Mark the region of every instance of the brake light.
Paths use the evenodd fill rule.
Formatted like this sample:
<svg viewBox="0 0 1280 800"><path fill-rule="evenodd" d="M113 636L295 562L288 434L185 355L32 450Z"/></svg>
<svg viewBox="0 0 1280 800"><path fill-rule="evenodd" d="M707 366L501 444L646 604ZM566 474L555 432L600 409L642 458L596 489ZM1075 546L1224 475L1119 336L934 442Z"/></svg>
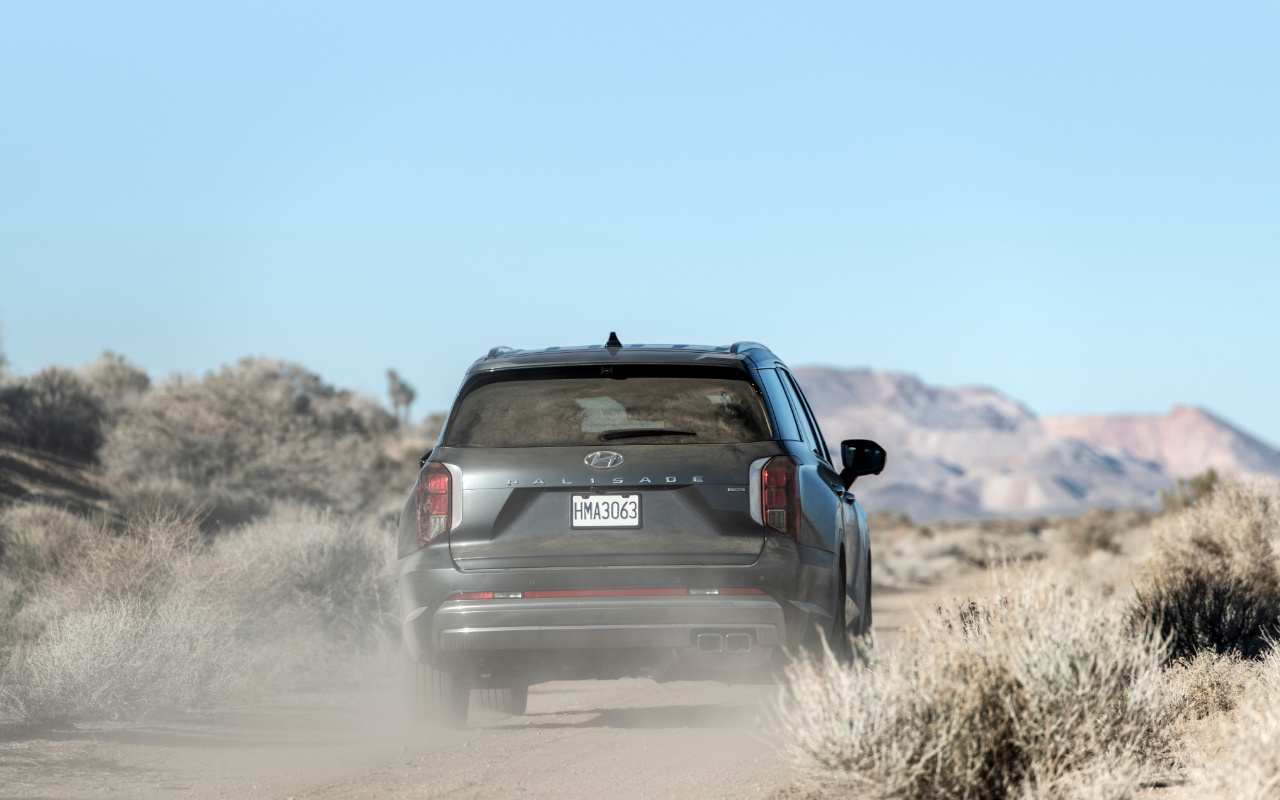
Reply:
<svg viewBox="0 0 1280 800"><path fill-rule="evenodd" d="M446 465L438 462L427 462L421 471L416 490L418 533L418 548L423 548L444 536L460 521L459 509L455 509L454 475Z"/></svg>
<svg viewBox="0 0 1280 800"><path fill-rule="evenodd" d="M759 474L759 491L761 522L768 529L797 541L800 513L796 469L796 465L790 457L780 456L767 460Z"/></svg>

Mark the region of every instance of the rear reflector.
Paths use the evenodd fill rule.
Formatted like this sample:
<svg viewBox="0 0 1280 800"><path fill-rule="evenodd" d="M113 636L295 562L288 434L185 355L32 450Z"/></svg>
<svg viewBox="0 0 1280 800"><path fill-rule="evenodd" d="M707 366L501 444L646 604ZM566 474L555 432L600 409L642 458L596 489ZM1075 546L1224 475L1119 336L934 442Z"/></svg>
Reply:
<svg viewBox="0 0 1280 800"><path fill-rule="evenodd" d="M634 596L638 597L657 596L672 596L687 595L687 590L683 589L653 588L639 588L635 589L603 589L581 590L538 590L526 591L524 594L526 598L559 598L582 597L611 597Z"/></svg>
<svg viewBox="0 0 1280 800"><path fill-rule="evenodd" d="M448 599L452 601L503 599L540 598L613 597L685 596L714 595L764 595L763 590L752 588L687 589L661 588L634 588L626 589L545 590L480 592L467 592L455 594Z"/></svg>

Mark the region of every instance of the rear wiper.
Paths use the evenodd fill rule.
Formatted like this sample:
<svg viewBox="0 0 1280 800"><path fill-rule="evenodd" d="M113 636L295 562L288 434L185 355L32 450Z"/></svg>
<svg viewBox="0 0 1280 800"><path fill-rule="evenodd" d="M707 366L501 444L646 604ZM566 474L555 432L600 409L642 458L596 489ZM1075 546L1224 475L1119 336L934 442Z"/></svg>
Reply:
<svg viewBox="0 0 1280 800"><path fill-rule="evenodd" d="M607 440L653 436L696 436L697 432L656 428L629 428L627 429L614 429L605 431L600 434L600 438Z"/></svg>

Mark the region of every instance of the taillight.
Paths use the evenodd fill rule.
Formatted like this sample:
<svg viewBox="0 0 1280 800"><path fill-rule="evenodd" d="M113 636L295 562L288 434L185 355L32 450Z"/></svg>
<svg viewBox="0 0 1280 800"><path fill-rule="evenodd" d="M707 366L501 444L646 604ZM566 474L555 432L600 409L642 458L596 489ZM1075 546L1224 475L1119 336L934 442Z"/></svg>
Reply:
<svg viewBox="0 0 1280 800"><path fill-rule="evenodd" d="M437 462L427 462L421 471L416 490L418 533L418 545L420 550L449 533L460 521L460 508L455 508L461 492L456 490L455 481L458 477L447 465Z"/></svg>
<svg viewBox="0 0 1280 800"><path fill-rule="evenodd" d="M779 456L767 460L757 469L753 463L751 493L752 517L769 530L794 540L798 540L800 510L796 466L795 462L788 456Z"/></svg>

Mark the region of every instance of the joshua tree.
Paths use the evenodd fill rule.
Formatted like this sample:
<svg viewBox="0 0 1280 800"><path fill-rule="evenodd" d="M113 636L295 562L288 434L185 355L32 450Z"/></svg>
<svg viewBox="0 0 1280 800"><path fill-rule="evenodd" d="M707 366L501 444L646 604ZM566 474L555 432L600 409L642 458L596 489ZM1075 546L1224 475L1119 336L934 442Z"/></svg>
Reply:
<svg viewBox="0 0 1280 800"><path fill-rule="evenodd" d="M393 369L388 369L387 374L389 395L397 418L407 423L409 416L409 409L416 396L416 392L412 386L401 379L397 372Z"/></svg>

